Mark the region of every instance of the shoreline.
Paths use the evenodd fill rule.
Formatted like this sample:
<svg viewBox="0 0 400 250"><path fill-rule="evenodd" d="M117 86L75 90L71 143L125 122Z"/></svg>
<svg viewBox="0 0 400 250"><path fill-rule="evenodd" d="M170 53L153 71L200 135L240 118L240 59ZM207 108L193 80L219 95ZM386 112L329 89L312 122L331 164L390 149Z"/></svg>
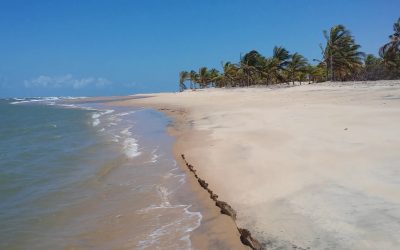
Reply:
<svg viewBox="0 0 400 250"><path fill-rule="evenodd" d="M163 113L172 119L172 125L167 129L168 133L176 139L173 148L174 158L179 162L179 166L184 170L188 178L190 184L194 191L194 193L206 208L206 210L202 211L204 223L202 220L200 227L195 230L191 236L192 242L194 249L209 249L217 247L224 249L248 249L248 246L241 241L241 235L236 224L235 218L229 215L224 215L216 204L209 191L200 184L199 179L195 173L193 168L187 167L191 165L186 160L183 153L184 149L187 145L184 141L191 141L190 137L193 131L185 118L187 111L176 109L171 109L158 107L157 110ZM218 240L222 243L215 244ZM206 244L205 242L210 242Z"/></svg>
<svg viewBox="0 0 400 250"><path fill-rule="evenodd" d="M194 131L187 118L188 111L181 108L167 108L153 104L151 105L133 105L134 107L154 109L164 114L171 119L171 123L167 128L167 133L175 138L172 150L175 159L180 167L185 173L192 192L196 195L196 200L200 203L202 216L202 220L200 226L193 231L190 237L194 249L211 249L217 247L221 249L264 249L263 244L253 237L249 229L239 227L236 222L236 211L227 203L222 200L223 205L218 204L218 195L214 194L212 190L204 186L203 182L208 186L207 180L200 179L195 172L199 171L192 166L194 165L189 164L184 155L185 149L190 141L195 140L192 135L197 135L208 136L200 131ZM108 105L119 106L126 106L120 102L147 98L139 96L138 98L121 98L117 97L117 101L112 97L106 98ZM235 214L224 213L222 206L229 208ZM292 246L299 249L303 249L294 245ZM99 98L90 98L95 101ZM217 196L214 199L213 195Z"/></svg>
<svg viewBox="0 0 400 250"><path fill-rule="evenodd" d="M202 187L192 173L187 167L187 162L182 156L183 149L188 145L185 142L189 141L193 131L186 119L187 111L178 108L176 109L170 109L161 107L145 106L147 108L151 108L163 113L171 119L172 123L167 129L168 134L174 137L175 141L173 145L173 154L180 167L185 173L189 184L192 190L189 190L196 196L196 200L200 203L202 215L203 217L200 226L194 230L190 236L194 249L211 249L215 248L224 249L250 249L240 241L240 233L238 232L235 220L229 216L222 214L219 208L215 205L215 201L210 198L210 194Z"/></svg>
<svg viewBox="0 0 400 250"><path fill-rule="evenodd" d="M192 200L192 197L186 197L186 195L190 196L195 195L195 208L201 212L202 218L200 226L191 232L190 237L193 249L211 249L215 248L222 249L251 249L242 243L237 226L235 222L232 218L221 213L219 208L216 206L214 201L210 198L209 193L200 186L197 180L188 169L184 161L181 156L183 148L187 147L185 141L188 140L192 132L192 128L187 122L185 115L187 115L187 111L180 109L168 109L161 106L153 105L132 104L127 105L123 104L124 101L138 100L148 98L140 96L120 96L116 97L91 97L80 100L72 100L71 103L81 102L85 103L89 102L100 103L106 106L121 106L151 109L164 114L171 120L170 124L166 126L166 132L175 139L172 148L172 154L180 169L185 173L190 190L180 198Z"/></svg>
<svg viewBox="0 0 400 250"><path fill-rule="evenodd" d="M197 172L219 196L222 201L227 201L238 213L237 226L250 229L252 234L269 248L309 248L373 249L382 248L392 249L399 243L392 233L400 229L400 225L390 218L400 211L399 191L395 166L400 162L395 149L400 146L400 137L397 127L400 122L400 81L361 82L329 83L272 89L268 88L212 89L179 93L167 93L138 95L145 98L112 102L125 106L142 106L159 110L173 118L172 135L177 138L174 147L176 159L183 153L189 163L196 167ZM199 183L193 180L195 187ZM203 190L209 200L209 194Z"/></svg>
<svg viewBox="0 0 400 250"><path fill-rule="evenodd" d="M178 164L179 168L184 172L187 178L187 182L191 189L186 195L194 195L195 207L201 211L202 216L202 220L199 227L192 231L190 235L191 243L194 249L211 249L215 248L222 249L251 249L241 242L240 236L236 222L232 218L221 213L219 208L216 206L214 201L210 198L209 193L200 186L197 180L186 166L186 162L181 156L183 149L186 145L185 141L190 140L189 138L193 132L191 127L187 123L186 119L187 111L180 109L167 109L167 108L143 105L126 105L120 102L141 99L144 97L134 97L130 98L124 97L96 97L94 98L89 98L90 101L99 102L106 105L115 106L132 106L138 108L143 108L152 109L162 113L171 119L171 124L166 127L167 133L175 139L172 148L173 156Z"/></svg>

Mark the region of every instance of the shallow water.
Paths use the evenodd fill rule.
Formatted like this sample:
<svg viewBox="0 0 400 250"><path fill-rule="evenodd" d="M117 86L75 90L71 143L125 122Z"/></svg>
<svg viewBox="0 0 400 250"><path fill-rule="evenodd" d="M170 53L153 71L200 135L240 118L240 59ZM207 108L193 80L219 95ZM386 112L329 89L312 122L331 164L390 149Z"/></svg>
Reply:
<svg viewBox="0 0 400 250"><path fill-rule="evenodd" d="M55 249L72 247L101 249L120 248L151 249L159 247L175 249L187 249L191 247L190 233L200 225L201 213L192 210L190 201L180 198L187 195L188 189L184 173L178 168L171 151L173 140L165 131L170 121L163 115L153 110L109 107L94 103L74 105L68 104L56 98L41 99L13 99L0 101L0 205L0 248L15 249Z"/></svg>

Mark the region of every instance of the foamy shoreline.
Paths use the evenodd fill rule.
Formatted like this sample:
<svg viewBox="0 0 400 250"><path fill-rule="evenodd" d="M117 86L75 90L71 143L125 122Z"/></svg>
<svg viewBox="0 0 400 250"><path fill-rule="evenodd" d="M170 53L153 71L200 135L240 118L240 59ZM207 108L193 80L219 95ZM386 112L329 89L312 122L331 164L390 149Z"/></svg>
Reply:
<svg viewBox="0 0 400 250"><path fill-rule="evenodd" d="M117 102L118 105L146 106L159 109L174 117L177 140L175 150L177 154L184 154L221 198L234 206L238 213L238 225L250 229L255 236L272 248L297 246L302 248L365 249L394 249L400 245L396 232L400 231L400 188L398 166L400 162L398 151L400 147L400 81L379 81L370 83L328 83L276 89L263 88L241 89L214 89L180 93L140 95L145 98Z"/></svg>

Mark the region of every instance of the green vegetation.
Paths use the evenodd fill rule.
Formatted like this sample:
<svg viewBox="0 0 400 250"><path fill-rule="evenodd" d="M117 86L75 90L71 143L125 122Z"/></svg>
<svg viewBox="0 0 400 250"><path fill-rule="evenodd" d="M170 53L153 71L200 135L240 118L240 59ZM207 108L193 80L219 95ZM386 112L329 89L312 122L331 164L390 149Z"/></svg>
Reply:
<svg viewBox="0 0 400 250"><path fill-rule="evenodd" d="M394 23L393 28L394 32L393 34L389 36L390 41L381 47L379 51L379 54L382 59L385 68L389 70L392 77L399 77L400 73L400 18Z"/></svg>
<svg viewBox="0 0 400 250"><path fill-rule="evenodd" d="M323 49L323 60L326 66L329 73L329 80L333 81L340 80L349 80L353 77L355 73L361 69L362 65L362 59L365 53L359 52L361 46L357 44L351 35L350 31L346 29L343 25L338 25L331 28L329 33L326 31L323 32L325 38L327 42L326 43L325 49Z"/></svg>
<svg viewBox="0 0 400 250"><path fill-rule="evenodd" d="M202 67L197 71L182 71L179 75L179 86L181 91L187 89L185 82L190 81L190 89L212 87L246 87L256 85L266 85L282 83L292 84L306 82L310 84L329 80L334 81L365 80L396 79L400 79L400 17L393 26L394 34L389 36L390 41L381 47L379 51L379 58L371 54L366 55L360 51L361 46L357 44L351 33L345 26L341 25L334 26L328 31L322 31L326 41L325 46L320 45L322 56L322 60L314 59L312 60L318 64L313 65L302 55L296 52L292 54L286 49L282 47L274 47L270 57L265 57L257 51L253 50L240 57L239 63L226 62L222 64L222 73L215 69L209 69L206 67Z"/></svg>

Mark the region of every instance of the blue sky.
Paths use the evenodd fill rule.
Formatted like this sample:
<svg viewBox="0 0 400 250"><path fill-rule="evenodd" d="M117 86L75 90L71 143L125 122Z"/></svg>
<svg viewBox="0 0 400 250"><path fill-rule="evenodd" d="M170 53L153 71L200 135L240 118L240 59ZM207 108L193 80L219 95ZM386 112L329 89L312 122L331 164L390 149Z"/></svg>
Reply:
<svg viewBox="0 0 400 250"><path fill-rule="evenodd" d="M273 47L277 45L283 46L292 52L298 52L310 59L321 57L319 44L325 42L321 31L337 24L343 24L350 29L365 53L377 54L378 48L388 40L388 35L392 33L392 25L399 16L400 4L399 0L339 0L335 1L321 0L264 1L252 0L232 0L228 1L208 0L197 1L159 0L126 1L118 0L109 1L93 0L78 1L74 0L39 1L0 0L0 97L23 96L46 96L63 95L84 96L126 94L146 92L177 91L178 71L196 69L203 66L220 68L222 61L238 61L240 54L255 49L265 55L270 55Z"/></svg>

